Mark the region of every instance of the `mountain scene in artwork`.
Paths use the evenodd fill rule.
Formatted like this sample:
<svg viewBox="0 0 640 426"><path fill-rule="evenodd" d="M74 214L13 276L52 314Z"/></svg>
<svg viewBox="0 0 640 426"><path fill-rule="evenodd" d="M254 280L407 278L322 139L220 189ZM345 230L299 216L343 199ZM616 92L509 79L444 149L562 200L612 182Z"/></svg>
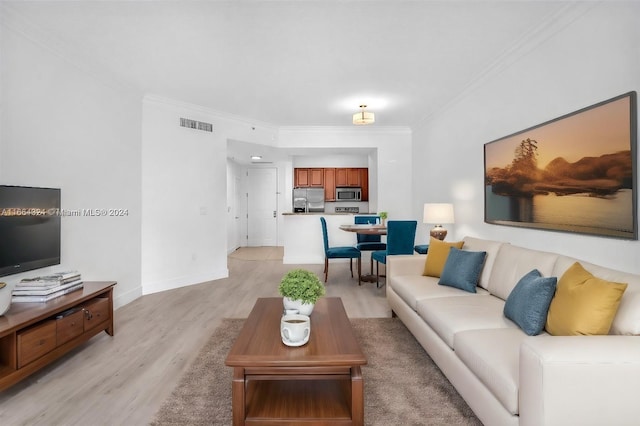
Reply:
<svg viewBox="0 0 640 426"><path fill-rule="evenodd" d="M544 195L552 193L556 195L584 194L599 197L611 196L621 189L631 189L633 181L633 171L631 151L625 150L592 157L583 157L572 163L561 157L557 157L552 160L543 168L538 167L539 146L536 140L528 138L521 141L514 151L512 162L504 167L493 167L486 171L486 185L490 185L493 193L504 196L531 197L535 195Z"/></svg>

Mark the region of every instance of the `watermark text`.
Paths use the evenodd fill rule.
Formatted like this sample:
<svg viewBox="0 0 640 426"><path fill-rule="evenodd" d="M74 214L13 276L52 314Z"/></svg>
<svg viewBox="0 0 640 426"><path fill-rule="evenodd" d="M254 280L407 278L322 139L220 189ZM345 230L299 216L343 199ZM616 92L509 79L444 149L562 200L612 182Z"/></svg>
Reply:
<svg viewBox="0 0 640 426"><path fill-rule="evenodd" d="M31 216L40 217L44 216L75 217L123 217L129 215L129 210L121 208L94 208L72 209L50 208L45 209L39 208L0 208L0 217L27 217Z"/></svg>

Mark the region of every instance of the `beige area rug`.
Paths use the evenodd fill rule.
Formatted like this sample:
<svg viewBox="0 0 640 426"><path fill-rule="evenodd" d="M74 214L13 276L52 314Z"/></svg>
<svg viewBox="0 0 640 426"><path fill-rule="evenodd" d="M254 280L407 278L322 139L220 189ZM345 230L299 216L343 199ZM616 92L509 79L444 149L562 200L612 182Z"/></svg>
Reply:
<svg viewBox="0 0 640 426"><path fill-rule="evenodd" d="M365 424L382 426L403 425L482 425L477 418L398 318L377 318L373 319L353 319L352 324L369 364L362 368L365 386ZM238 319L225 319L204 347L177 387L157 413L152 425L232 425L231 396L232 369L224 365L225 358L241 328L244 320Z"/></svg>
<svg viewBox="0 0 640 426"><path fill-rule="evenodd" d="M284 248L280 246L263 246L261 247L242 247L229 254L229 257L240 260L255 261L277 260L281 261L283 258Z"/></svg>

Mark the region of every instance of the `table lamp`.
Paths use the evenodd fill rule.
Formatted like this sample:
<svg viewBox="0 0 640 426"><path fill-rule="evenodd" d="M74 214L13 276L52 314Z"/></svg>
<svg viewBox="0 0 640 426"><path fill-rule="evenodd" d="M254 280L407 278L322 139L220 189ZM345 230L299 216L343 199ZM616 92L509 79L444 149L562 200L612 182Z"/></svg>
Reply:
<svg viewBox="0 0 640 426"><path fill-rule="evenodd" d="M423 213L423 223L436 224L430 231L430 236L440 240L444 240L447 234L447 230L441 226L444 224L454 224L454 216L453 205L448 203L425 203Z"/></svg>

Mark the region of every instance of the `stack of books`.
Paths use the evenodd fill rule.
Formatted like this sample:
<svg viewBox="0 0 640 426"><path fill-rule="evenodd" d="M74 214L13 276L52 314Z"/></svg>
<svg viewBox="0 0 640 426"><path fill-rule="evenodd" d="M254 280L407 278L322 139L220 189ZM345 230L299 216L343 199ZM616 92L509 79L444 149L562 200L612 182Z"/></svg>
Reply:
<svg viewBox="0 0 640 426"><path fill-rule="evenodd" d="M24 278L18 283L12 293L12 302L25 302L29 303L34 302L45 302L82 288L83 284L79 271L69 271L57 273L51 275L32 278Z"/></svg>

